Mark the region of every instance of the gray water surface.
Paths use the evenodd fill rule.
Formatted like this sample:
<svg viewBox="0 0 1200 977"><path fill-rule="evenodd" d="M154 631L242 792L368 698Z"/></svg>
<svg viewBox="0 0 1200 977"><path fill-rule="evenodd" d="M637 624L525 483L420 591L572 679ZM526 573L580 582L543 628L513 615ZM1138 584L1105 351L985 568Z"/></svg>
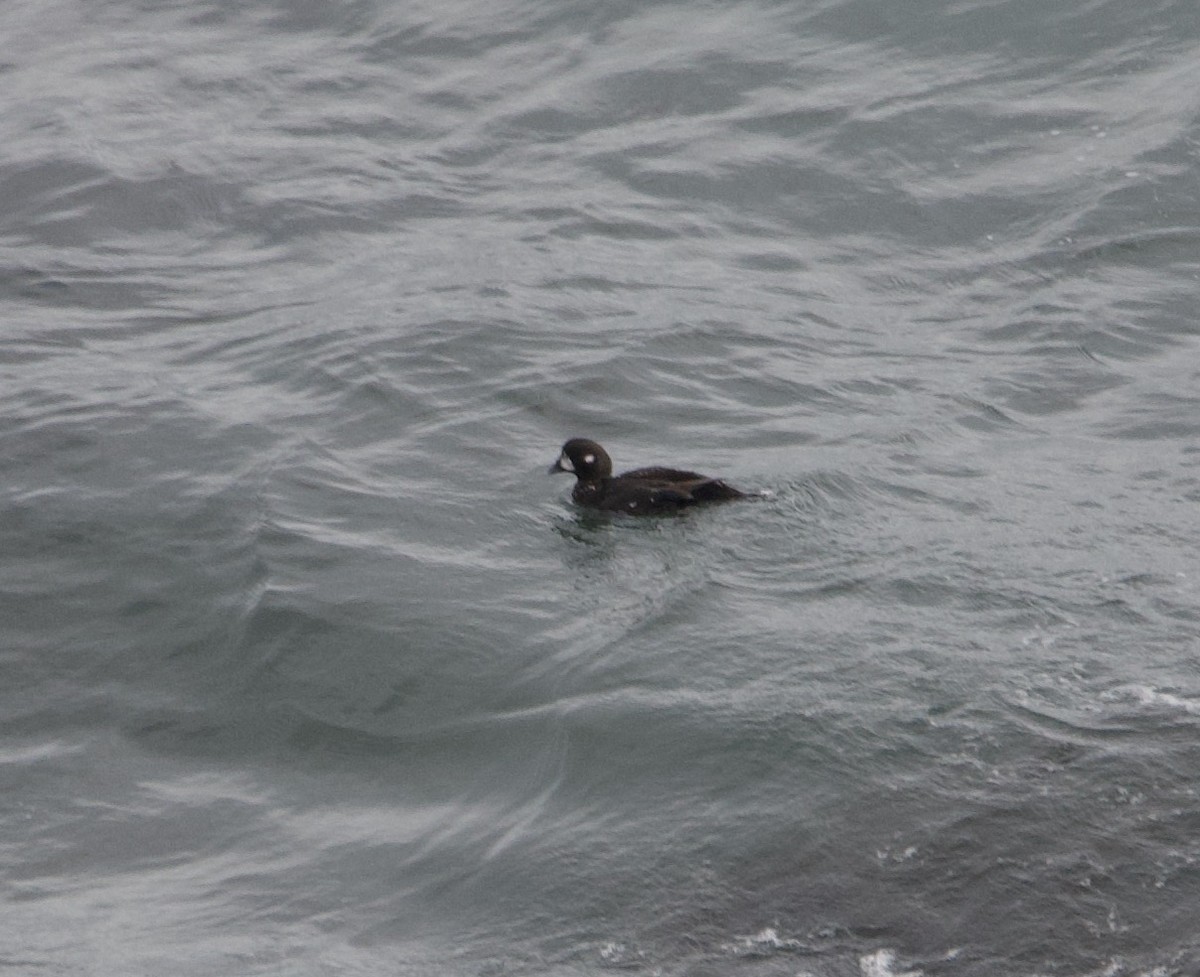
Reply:
<svg viewBox="0 0 1200 977"><path fill-rule="evenodd" d="M0 971L19 975L746 975L750 977L1192 977L1200 971L1200 322L1200 25L1192 2L949 3L945 0L698 4L16 2L0 5L0 913ZM564 439L596 437L625 469L662 462L717 474L761 496L672 519L601 518L572 508L568 480L544 474Z"/></svg>

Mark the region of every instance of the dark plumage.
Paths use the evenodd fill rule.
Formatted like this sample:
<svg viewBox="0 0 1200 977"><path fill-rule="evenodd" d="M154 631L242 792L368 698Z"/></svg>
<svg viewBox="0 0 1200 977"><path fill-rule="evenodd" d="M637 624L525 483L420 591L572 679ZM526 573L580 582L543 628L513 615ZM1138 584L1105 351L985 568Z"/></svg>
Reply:
<svg viewBox="0 0 1200 977"><path fill-rule="evenodd" d="M649 515L667 513L698 504L743 498L746 494L722 481L693 472L660 467L641 468L613 476L611 458L599 444L587 439L576 438L566 442L558 459L550 469L551 473L568 471L578 477L572 493L573 500L581 506L636 515Z"/></svg>

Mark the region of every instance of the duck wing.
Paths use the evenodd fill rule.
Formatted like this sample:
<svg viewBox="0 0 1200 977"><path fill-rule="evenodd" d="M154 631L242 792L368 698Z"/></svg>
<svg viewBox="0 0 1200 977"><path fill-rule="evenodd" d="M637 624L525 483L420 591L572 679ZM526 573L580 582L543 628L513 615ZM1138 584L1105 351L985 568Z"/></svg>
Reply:
<svg viewBox="0 0 1200 977"><path fill-rule="evenodd" d="M696 504L698 500L693 497L686 486L648 479L622 477L609 481L599 504L599 508L636 514L651 514L667 512Z"/></svg>
<svg viewBox="0 0 1200 977"><path fill-rule="evenodd" d="M632 470L622 473L619 477L654 482L679 483L711 480L696 472L672 469L663 467L650 467Z"/></svg>
<svg viewBox="0 0 1200 977"><path fill-rule="evenodd" d="M638 482L651 489L664 501L680 505L690 505L699 502L725 501L744 497L744 493L723 481L694 472L658 467L650 467L623 473L618 481Z"/></svg>
<svg viewBox="0 0 1200 977"><path fill-rule="evenodd" d="M745 493L719 479L705 478L689 487L691 498L699 502L708 502L732 500L745 497Z"/></svg>

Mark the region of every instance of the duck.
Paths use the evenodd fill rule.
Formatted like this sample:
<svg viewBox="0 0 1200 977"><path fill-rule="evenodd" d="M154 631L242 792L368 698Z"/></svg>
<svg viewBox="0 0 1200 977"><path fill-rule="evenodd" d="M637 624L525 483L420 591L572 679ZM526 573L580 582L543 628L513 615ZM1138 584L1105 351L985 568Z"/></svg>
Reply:
<svg viewBox="0 0 1200 977"><path fill-rule="evenodd" d="M577 476L572 493L573 502L583 507L638 516L667 514L696 505L745 498L747 494L721 480L691 471L656 466L636 469L614 476L612 460L601 444L586 438L572 438L563 445L560 455L550 469L551 474L566 472Z"/></svg>

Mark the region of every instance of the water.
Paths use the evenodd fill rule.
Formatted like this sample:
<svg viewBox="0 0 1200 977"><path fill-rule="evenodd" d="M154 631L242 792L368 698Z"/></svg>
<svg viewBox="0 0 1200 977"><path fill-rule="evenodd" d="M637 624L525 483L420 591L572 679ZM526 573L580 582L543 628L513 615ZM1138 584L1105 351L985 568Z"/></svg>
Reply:
<svg viewBox="0 0 1200 977"><path fill-rule="evenodd" d="M1200 26L1191 3L838 1L784 4L184 4L53 0L0 7L0 322L0 622L0 971L25 975L539 974L1172 977L1200 972L1200 614L1199 185ZM603 519L576 512L546 468L572 435L599 438L622 469L659 462L707 470L766 497L664 520Z"/></svg>

